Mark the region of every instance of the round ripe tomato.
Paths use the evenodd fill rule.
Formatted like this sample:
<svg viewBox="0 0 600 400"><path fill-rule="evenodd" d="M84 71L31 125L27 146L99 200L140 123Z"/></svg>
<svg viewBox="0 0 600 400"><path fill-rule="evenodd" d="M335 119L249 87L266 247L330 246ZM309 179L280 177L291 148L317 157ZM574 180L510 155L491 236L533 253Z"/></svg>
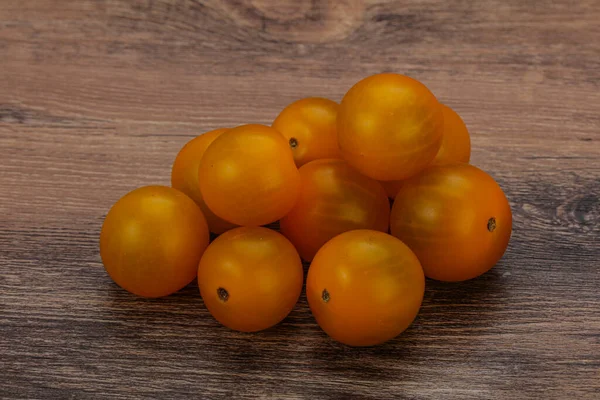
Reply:
<svg viewBox="0 0 600 400"><path fill-rule="evenodd" d="M443 165L453 163L468 163L470 159L471 147L469 132L462 118L453 110L449 107L442 104L443 116L444 120L443 127L443 134L441 146L436 156L432 162L433 165Z"/></svg>
<svg viewBox="0 0 600 400"><path fill-rule="evenodd" d="M232 329L247 332L259 331L275 325L285 318L296 304L301 293L303 280L303 268L299 257L293 245L282 235L269 229L260 227L242 227L233 229L223 234L213 241L203 256L198 269L198 281L201 295L210 313L222 324Z"/></svg>
<svg viewBox="0 0 600 400"><path fill-rule="evenodd" d="M111 277L118 285L135 294L146 297L159 297L171 294L181 289L195 278L199 261L209 243L209 234L206 221L200 209L190 198L173 188L160 186L148 186L134 190L123 197L111 208L104 221L100 236L100 254L106 270Z"/></svg>
<svg viewBox="0 0 600 400"><path fill-rule="evenodd" d="M323 98L305 98L292 103L285 108L277 117L271 126L279 131L288 141L293 153L296 164L299 167L312 160L328 158L340 158L337 137L336 119L339 105L333 101Z"/></svg>
<svg viewBox="0 0 600 400"><path fill-rule="evenodd" d="M442 104L443 114L444 118L442 144L436 156L433 160L430 165L443 165L453 163L468 163L470 159L471 147L469 133L465 124L459 115L449 107ZM399 191L402 184L402 180L397 181L383 181L381 182L389 197L393 199Z"/></svg>
<svg viewBox="0 0 600 400"><path fill-rule="evenodd" d="M429 167L421 174L404 182L396 197L391 214L391 232L409 246L418 256L427 277L443 281L461 281L477 277L492 268L502 256L508 245L512 227L512 218L510 206L501 188L488 174L468 163Z"/></svg>
<svg viewBox="0 0 600 400"><path fill-rule="evenodd" d="M355 229L370 229L387 232L389 224L390 205L384 190L377 181L362 175L352 168L343 160L328 159L311 161L300 168L301 188L299 197L294 207L280 222L282 233L295 245L303 259L310 261L324 244L338 234Z"/></svg>
<svg viewBox="0 0 600 400"><path fill-rule="evenodd" d="M355 230L336 236L321 248L315 257L309 269L306 290L308 302L311 310L321 328L330 336L336 340L352 346L368 346L382 343L395 337L406 329L412 322L418 313L424 295L425 279L419 261L413 252L399 240L390 235L381 232L369 230Z"/></svg>
<svg viewBox="0 0 600 400"><path fill-rule="evenodd" d="M268 224L281 218L291 210L298 196L300 181L299 173L295 164L291 150L285 138L273 128L261 125L251 124L231 129L219 136L206 150L199 165L199 179L201 192L208 207L218 216L237 225L248 226L256 226Z"/></svg>
<svg viewBox="0 0 600 400"><path fill-rule="evenodd" d="M442 139L443 117L442 107L435 97L422 83L402 75L387 73L365 78L353 86L346 94L341 103L338 115L338 139L342 156L354 167L364 174L378 180L399 180L407 178L419 172L432 161L439 149Z"/></svg>
<svg viewBox="0 0 600 400"><path fill-rule="evenodd" d="M217 216L209 209L204 200L200 191L198 177L198 170L201 158L208 147L215 139L229 129L222 128L207 132L189 141L180 151L177 156L172 167L171 182L172 187L183 192L196 202L201 209L207 221L208 225L210 231L219 234L235 227L235 225Z"/></svg>

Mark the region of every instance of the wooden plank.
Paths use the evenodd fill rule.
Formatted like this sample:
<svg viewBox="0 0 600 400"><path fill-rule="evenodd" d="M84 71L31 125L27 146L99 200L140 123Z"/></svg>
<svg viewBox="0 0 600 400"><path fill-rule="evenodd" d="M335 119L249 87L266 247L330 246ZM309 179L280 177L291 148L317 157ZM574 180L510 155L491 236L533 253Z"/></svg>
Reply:
<svg viewBox="0 0 600 400"><path fill-rule="evenodd" d="M188 397L221 398L412 398L443 399L518 398L593 399L600 394L600 93L600 5L597 0L520 2L484 0L476 3L457 0L300 2L293 1L91 0L71 1L32 0L0 2L0 365L0 398ZM403 72L425 82L442 101L456 109L466 121L473 138L473 163L490 172L504 187L514 212L514 233L506 256L490 273L470 282L450 285L428 281L423 311L408 332L383 346L355 350L329 340L312 319L304 295L291 315L274 329L252 335L233 332L217 324L205 308L194 284L167 299L143 300L118 289L104 272L96 243L105 213L120 196L139 185L169 183L170 166L177 151L191 137L217 127L252 122L268 124L287 103L304 96L323 96L339 101L347 89L360 78L381 71Z"/></svg>

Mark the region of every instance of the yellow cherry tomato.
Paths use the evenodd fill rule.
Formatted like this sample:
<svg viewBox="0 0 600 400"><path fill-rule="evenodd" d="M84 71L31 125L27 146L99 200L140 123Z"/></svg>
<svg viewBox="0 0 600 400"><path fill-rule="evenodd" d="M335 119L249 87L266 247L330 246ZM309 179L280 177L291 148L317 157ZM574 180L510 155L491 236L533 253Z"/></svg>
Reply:
<svg viewBox="0 0 600 400"><path fill-rule="evenodd" d="M209 233L206 221L201 211L194 201L178 190L169 187L157 186L147 186L132 191L115 203L106 216L100 235L100 254L106 270L111 277L118 285L135 294L146 297L160 297L174 293L190 283L196 276L198 263L209 242Z"/></svg>
<svg viewBox="0 0 600 400"><path fill-rule="evenodd" d="M449 107L442 104L442 109L444 118L442 142L440 149L431 164L434 165L443 165L453 163L468 163L470 159L471 149L470 136L467 128L461 117L453 110Z"/></svg>
<svg viewBox="0 0 600 400"><path fill-rule="evenodd" d="M469 164L451 164L431 167L420 174L404 182L396 197L391 214L391 233L407 244L418 256L427 277L443 281L461 281L474 278L484 273L493 267L503 255L509 242L512 228L512 216L510 206L502 190L492 177L481 170Z"/></svg>
<svg viewBox="0 0 600 400"><path fill-rule="evenodd" d="M282 233L293 242L303 259L311 261L318 250L329 240L343 232L356 229L370 229L388 232L390 207L388 199L381 185L375 180L362 175L347 164L344 160L325 159L309 162L300 168L301 182L301 191L299 197L291 211L280 221Z"/></svg>
<svg viewBox="0 0 600 400"><path fill-rule="evenodd" d="M468 163L470 159L471 147L469 133L465 124L461 117L449 107L442 104L444 119L442 143L440 148L436 156L430 165L443 165L453 163ZM389 197L394 198L400 189L403 181L383 181L381 182Z"/></svg>
<svg viewBox="0 0 600 400"><path fill-rule="evenodd" d="M301 293L303 281L303 270L299 256L294 247L283 235L269 229L260 227L240 227L226 232L213 241L204 254L198 269L198 280L200 292L209 311L220 323L234 330L250 332L266 329L278 323L286 317L296 304Z"/></svg>
<svg viewBox="0 0 600 400"><path fill-rule="evenodd" d="M365 78L353 86L346 94L341 103L338 115L338 139L342 157L363 174L378 180L401 180L417 174L433 160L441 145L443 124L443 114L441 105L425 85L409 77L397 74L386 73Z"/></svg>
<svg viewBox="0 0 600 400"><path fill-rule="evenodd" d="M382 343L395 337L402 332L412 323L419 311L424 294L425 280L419 261L415 255L404 243L390 235L378 231L366 230L354 230L338 235L325 244L316 255L309 269L306 288L307 298L312 312L321 328L333 339L352 346L369 346Z"/></svg>
<svg viewBox="0 0 600 400"><path fill-rule="evenodd" d="M339 105L333 101L323 98L306 98L294 102L287 106L277 117L271 126L279 131L288 141L293 153L296 164L299 167L312 160L330 158L341 158L337 138L337 132L336 121Z"/></svg>
<svg viewBox="0 0 600 400"><path fill-rule="evenodd" d="M200 161L209 145L218 137L229 128L222 128L207 132L189 141L180 151L177 156L172 167L171 182L172 187L183 192L196 202L201 209L207 221L208 225L210 231L219 234L237 226L215 215L207 206L202 196L199 185L198 176L198 172Z"/></svg>
<svg viewBox="0 0 600 400"><path fill-rule="evenodd" d="M264 225L278 220L290 211L298 196L300 184L299 172L294 162L293 155L285 138L273 128L261 125L251 124L231 129L219 136L206 150L201 160L199 170L199 178L201 193L208 207L218 216L237 225L248 226Z"/></svg>

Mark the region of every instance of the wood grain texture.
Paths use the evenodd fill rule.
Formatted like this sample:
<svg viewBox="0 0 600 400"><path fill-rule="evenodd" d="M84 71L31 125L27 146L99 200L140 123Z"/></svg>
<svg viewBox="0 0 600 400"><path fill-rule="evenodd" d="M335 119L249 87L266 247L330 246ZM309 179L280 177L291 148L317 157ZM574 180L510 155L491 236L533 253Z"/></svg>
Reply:
<svg viewBox="0 0 600 400"><path fill-rule="evenodd" d="M132 0L2 0L0 10L0 398L282 398L333 399L352 398L465 399L596 399L600 397L600 3L596 0L480 1L444 0L402 1ZM514 232L507 254L491 272L475 280L458 284L428 283L421 315L407 332L383 346L355 350L329 340L311 316L304 296L285 322L260 334L238 334L218 325L207 312L194 284L166 299L144 301L117 288L104 272L98 252L99 229L109 206L130 189L147 184L169 184L170 166L179 148L190 138L207 130L251 122L268 124L287 103L304 96L323 96L338 100L355 81L379 71L398 71L422 80L446 103L461 113L473 136L473 163L491 173L506 191L514 213Z"/></svg>

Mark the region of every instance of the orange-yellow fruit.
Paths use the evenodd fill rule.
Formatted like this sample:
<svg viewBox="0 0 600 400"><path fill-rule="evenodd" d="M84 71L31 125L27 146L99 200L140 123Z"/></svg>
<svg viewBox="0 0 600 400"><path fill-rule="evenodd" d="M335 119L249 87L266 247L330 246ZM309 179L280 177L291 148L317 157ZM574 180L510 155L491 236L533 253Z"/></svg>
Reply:
<svg viewBox="0 0 600 400"><path fill-rule="evenodd" d="M206 150L200 164L198 176L202 195L209 208L218 216L232 223L243 226L256 226L263 225L279 220L291 210L298 196L300 184L300 177L289 144L281 134L273 128L256 124L238 126L221 134Z"/></svg>
<svg viewBox="0 0 600 400"><path fill-rule="evenodd" d="M450 164L427 168L423 173L405 181L395 199L391 214L391 233L409 246L418 257L427 277L443 281L461 281L474 278L484 273L493 267L503 255L509 242L512 228L512 216L509 203L501 188L494 179L483 171L469 164Z"/></svg>
<svg viewBox="0 0 600 400"><path fill-rule="evenodd" d="M135 294L146 297L159 297L168 295L181 289L196 277L198 264L209 242L209 233L206 221L200 209L195 202L178 190L162 186L147 186L132 191L116 202L108 213L103 224L100 236L100 254L106 270L111 277L118 285Z"/></svg>
<svg viewBox="0 0 600 400"><path fill-rule="evenodd" d="M365 175L378 180L401 180L417 174L433 160L441 145L443 125L443 113L441 105L425 85L414 79L402 75L388 73L371 76L360 81L347 92L341 103L338 115L338 140L342 155L352 166Z"/></svg>
<svg viewBox="0 0 600 400"><path fill-rule="evenodd" d="M296 164L299 167L313 160L329 158L341 158L337 138L337 128L336 121L339 105L333 101L323 98L305 98L289 104L277 117L271 126L279 131L288 141L292 150Z"/></svg>
<svg viewBox="0 0 600 400"><path fill-rule="evenodd" d="M176 189L181 191L187 195L199 205L207 221L210 231L219 234L237 226L217 216L209 209L204 200L201 193L198 178L198 168L205 151L212 142L229 128L222 128L207 132L189 141L179 152L173 164L171 176L171 186Z"/></svg>
<svg viewBox="0 0 600 400"><path fill-rule="evenodd" d="M312 312L321 328L331 337L343 343L354 346L369 346L382 343L393 338L402 332L412 323L419 311L424 294L425 280L419 261L415 255L404 243L390 235L381 232L369 230L353 230L337 236L325 244L316 255L309 269L306 288L307 299Z"/></svg>
<svg viewBox="0 0 600 400"><path fill-rule="evenodd" d="M442 143L440 149L430 165L441 165L453 163L468 163L470 159L471 148L469 132L464 122L458 114L449 107L442 104L444 119ZM400 189L403 181L383 181L381 182L390 198L394 198Z"/></svg>

